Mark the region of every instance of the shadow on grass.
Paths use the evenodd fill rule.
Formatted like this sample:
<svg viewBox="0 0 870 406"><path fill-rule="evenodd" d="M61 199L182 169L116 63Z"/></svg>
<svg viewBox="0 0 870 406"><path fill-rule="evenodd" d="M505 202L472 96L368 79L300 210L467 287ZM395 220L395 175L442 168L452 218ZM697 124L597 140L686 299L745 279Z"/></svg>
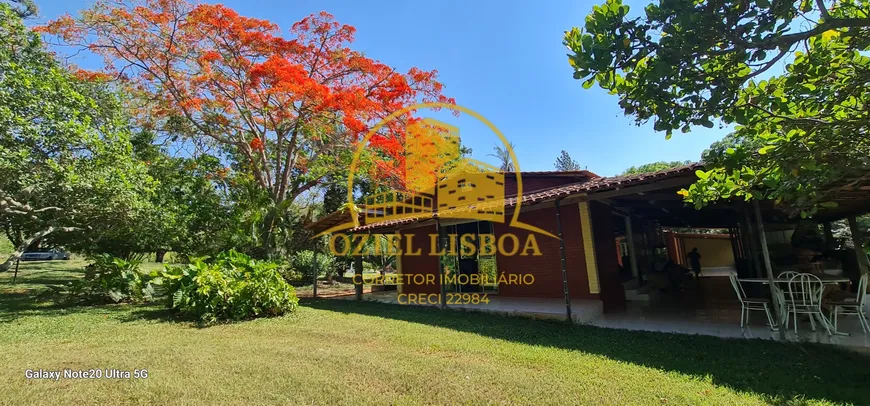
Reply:
<svg viewBox="0 0 870 406"><path fill-rule="evenodd" d="M585 352L648 367L700 377L710 377L715 384L768 396L771 403L788 404L803 403L801 399L824 399L839 403L870 404L870 357L829 345L784 343L767 340L727 339L713 337L611 329L590 326L570 325L564 322L540 320L463 311L444 311L439 309L341 300L303 299L300 305L316 309L381 317L446 328L524 344Z"/></svg>
<svg viewBox="0 0 870 406"><path fill-rule="evenodd" d="M197 327L208 327L206 326L197 324L196 318L186 317L173 310L166 307L161 302L153 302L146 305L139 305L117 318L123 322L153 321L157 322L180 323L190 324Z"/></svg>
<svg viewBox="0 0 870 406"><path fill-rule="evenodd" d="M129 311L128 304L87 304L63 301L63 294L54 289L35 289L14 285L5 285L0 292L0 323L9 323L23 317L35 316L44 317L60 317L78 313L100 312L105 313L118 313L122 314Z"/></svg>
<svg viewBox="0 0 870 406"><path fill-rule="evenodd" d="M263 318L267 318L270 316L250 317L252 318L234 320L230 319L205 322L191 315L181 313L166 306L165 302L166 298L161 298L157 300L146 304L134 304L127 308L127 312L115 318L122 322L130 322L149 321L167 323L177 323L186 325L190 327L202 329L217 326L243 323L254 320Z"/></svg>
<svg viewBox="0 0 870 406"><path fill-rule="evenodd" d="M69 283L78 279L82 273L80 269L64 269L63 265L69 267L70 263L59 261L51 262L22 262L22 266L15 283L12 283L13 274L9 273L0 274L0 323L9 323L26 316L55 317L78 313L96 312L124 312L128 310L124 305L106 304L91 305L66 301L65 293ZM25 264L32 266L25 269Z"/></svg>

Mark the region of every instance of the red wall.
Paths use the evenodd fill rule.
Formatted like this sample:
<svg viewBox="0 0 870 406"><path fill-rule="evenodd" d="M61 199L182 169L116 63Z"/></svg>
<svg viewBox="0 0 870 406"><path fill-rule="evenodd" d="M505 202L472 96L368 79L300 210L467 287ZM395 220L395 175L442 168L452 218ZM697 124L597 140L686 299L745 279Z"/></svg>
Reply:
<svg viewBox="0 0 870 406"><path fill-rule="evenodd" d="M612 311L624 308L625 300L623 287L619 281L619 267L612 225L612 216L608 206L592 201L590 208L601 290L601 294L589 293L588 280L578 204L563 205L561 209L570 297L580 299L603 300L605 311ZM500 274L534 274L534 283L530 285L511 285L503 284L499 286L499 295L507 297L563 298L563 290L559 239L534 233L542 256L522 256L518 254L511 256L497 255L496 261ZM430 256L430 234L435 234L435 226L429 226L402 231L404 243L407 234L414 234L414 245L422 250L421 256L402 256L402 274L434 274L436 284L424 285L406 284L403 288L404 293L439 293L438 274L438 256ZM555 206L532 211L521 212L519 220L558 235ZM511 233L517 236L522 246L531 232L512 227L508 224L494 223L496 239L506 233Z"/></svg>
<svg viewBox="0 0 870 406"><path fill-rule="evenodd" d="M431 249L431 243L430 236L436 233L435 225L423 227L402 231L402 249L406 249L407 235L414 235L413 240L414 250L420 249L422 254L415 256L402 256L402 275L408 275L413 274L434 275L435 284L419 284L407 283L402 286L402 293L440 293L439 266L439 257L430 255Z"/></svg>
<svg viewBox="0 0 870 406"><path fill-rule="evenodd" d="M499 271L509 274L532 274L535 278L533 285L499 285L499 294L505 296L559 298L564 297L561 269L561 261L559 240L539 234L534 234L542 256L522 256L516 255L508 257L499 254L496 260ZM586 272L585 257L580 222L579 209L576 204L568 204L561 207L569 290L571 297L585 299L598 299L598 295L589 293L588 280ZM555 207L520 213L520 221L539 227L557 236L557 221ZM508 224L495 224L496 238L505 233L514 233L523 244L529 231L510 227Z"/></svg>

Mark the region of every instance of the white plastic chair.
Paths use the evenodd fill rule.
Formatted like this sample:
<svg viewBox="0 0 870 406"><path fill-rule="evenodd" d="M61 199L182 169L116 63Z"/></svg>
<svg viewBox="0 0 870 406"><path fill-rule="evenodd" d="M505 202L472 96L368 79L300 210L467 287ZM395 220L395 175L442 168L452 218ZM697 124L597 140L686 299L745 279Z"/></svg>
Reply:
<svg viewBox="0 0 870 406"><path fill-rule="evenodd" d="M798 314L805 314L809 315L812 330L815 331L815 322L813 317L817 316L829 334L831 334L830 324L822 311L821 307L824 285L820 279L814 275L806 273L802 273L792 277L788 283L788 294L785 300L787 314L786 317L785 328L788 328L788 323L789 315L793 315L794 323L794 330L797 334L797 328Z"/></svg>
<svg viewBox="0 0 870 406"><path fill-rule="evenodd" d="M870 333L870 329L864 307L866 291L867 291L868 277L870 274L865 273L859 278L857 296L853 298L846 298L842 300L832 301L828 301L825 303L832 307L831 312L833 322L833 326L835 333L837 330L838 315L854 315L858 316L859 322L865 335Z"/></svg>
<svg viewBox="0 0 870 406"><path fill-rule="evenodd" d="M729 274L729 278L741 305L741 319L740 321L742 329L749 321L749 311L753 310L760 311L764 311L768 320L768 324L772 330L776 330L776 326L771 315L769 305L771 300L764 298L750 298L748 297L737 279L736 273Z"/></svg>
<svg viewBox="0 0 870 406"><path fill-rule="evenodd" d="M783 304L783 313L782 315L785 320L787 313L787 309L784 308L786 301L791 300L790 296L790 292L786 289L780 289L779 286L774 285L776 294L778 294L779 298ZM788 282L795 276L801 273L794 271L785 271L780 273L777 277L777 279L787 281L785 285L788 286Z"/></svg>

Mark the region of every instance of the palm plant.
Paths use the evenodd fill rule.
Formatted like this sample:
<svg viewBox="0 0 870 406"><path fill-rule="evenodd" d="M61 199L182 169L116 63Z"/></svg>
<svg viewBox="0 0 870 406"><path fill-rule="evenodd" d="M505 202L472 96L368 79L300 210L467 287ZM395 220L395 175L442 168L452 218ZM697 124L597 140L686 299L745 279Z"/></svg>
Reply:
<svg viewBox="0 0 870 406"><path fill-rule="evenodd" d="M494 157L500 161L500 170L504 172L513 172L515 169L513 160L511 156L511 151L515 150L515 147L513 143L509 143L509 146L505 147L499 145L495 145L493 149L495 153L486 155Z"/></svg>

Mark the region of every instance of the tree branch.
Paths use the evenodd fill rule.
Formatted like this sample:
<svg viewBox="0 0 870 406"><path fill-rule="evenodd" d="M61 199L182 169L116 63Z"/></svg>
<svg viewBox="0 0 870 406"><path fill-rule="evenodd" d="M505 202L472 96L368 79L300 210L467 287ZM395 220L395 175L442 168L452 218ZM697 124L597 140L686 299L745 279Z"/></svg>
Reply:
<svg viewBox="0 0 870 406"><path fill-rule="evenodd" d="M19 259L26 249L35 242L54 232L69 232L83 230L78 227L58 227L50 226L38 232L29 238L25 239L22 243L17 246L15 251L4 263L0 264L0 272L4 272L8 270L13 262Z"/></svg>

